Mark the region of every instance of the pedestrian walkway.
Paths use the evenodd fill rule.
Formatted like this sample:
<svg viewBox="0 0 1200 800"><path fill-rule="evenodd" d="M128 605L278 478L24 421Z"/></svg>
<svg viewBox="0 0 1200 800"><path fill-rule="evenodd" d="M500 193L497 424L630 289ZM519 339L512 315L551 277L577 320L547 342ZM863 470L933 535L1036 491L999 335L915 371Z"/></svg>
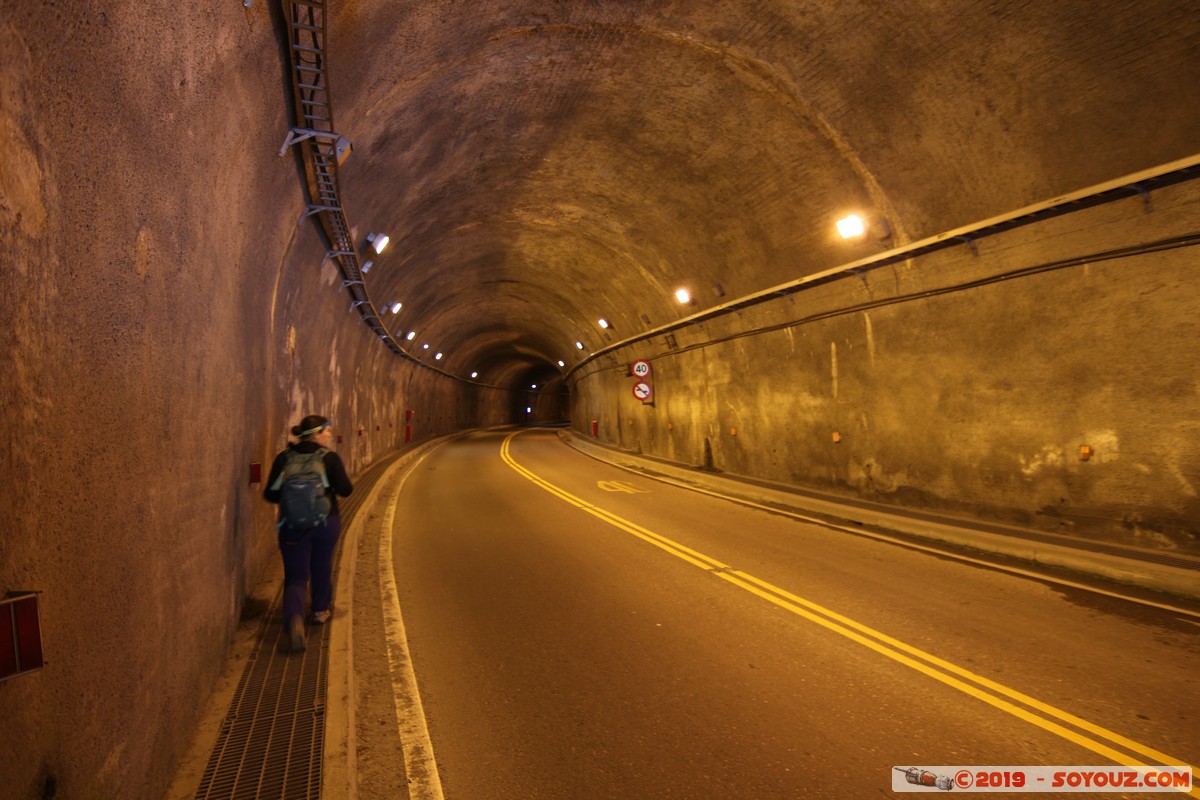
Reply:
<svg viewBox="0 0 1200 800"><path fill-rule="evenodd" d="M340 609L336 585L334 617L328 625L308 627L306 652L288 653L289 642L281 624L282 570L274 564L270 574L248 600L244 620L231 647L225 673L214 693L213 707L204 717L193 748L178 771L167 796L168 800L312 800L321 799L326 776L326 730L331 710L327 690L330 669L331 633L338 624L349 625L348 609ZM394 452L355 478L355 492L340 503L344 531L333 568L338 576L346 542L354 540L352 532L368 509L375 487L390 468L415 452L411 449Z"/></svg>

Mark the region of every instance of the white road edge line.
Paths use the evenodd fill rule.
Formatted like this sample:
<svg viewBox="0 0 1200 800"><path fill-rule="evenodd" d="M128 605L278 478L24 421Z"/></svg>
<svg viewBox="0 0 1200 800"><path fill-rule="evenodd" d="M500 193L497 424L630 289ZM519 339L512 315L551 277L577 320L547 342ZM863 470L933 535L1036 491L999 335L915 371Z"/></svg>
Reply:
<svg viewBox="0 0 1200 800"><path fill-rule="evenodd" d="M408 647L393 567L393 527L399 496L408 477L425 459L427 452L417 460L390 492L382 521L379 552L379 572L389 668L392 680L398 726L409 784L409 793L411 800L445 800Z"/></svg>

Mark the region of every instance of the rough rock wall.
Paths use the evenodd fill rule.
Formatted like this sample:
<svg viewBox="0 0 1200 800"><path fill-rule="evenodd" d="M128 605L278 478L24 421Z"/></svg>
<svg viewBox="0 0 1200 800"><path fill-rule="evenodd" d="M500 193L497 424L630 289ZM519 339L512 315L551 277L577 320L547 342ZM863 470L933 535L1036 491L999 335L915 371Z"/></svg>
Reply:
<svg viewBox="0 0 1200 800"><path fill-rule="evenodd" d="M976 256L965 245L843 280L678 331L673 351L657 337L607 357L575 377L573 425L584 434L596 418L602 440L685 463L905 506L924 507L1088 537L1106 537L1146 546L1200 550L1200 457L1193 446L1200 423L1200 387L1195 368L1200 336L1197 247L1160 250L1144 246L1195 232L1200 186L1194 181L1156 191L1146 201L1133 197L978 240ZM656 403L647 407L632 397L625 364L639 358L651 358ZM1128 248L1136 251L1110 258L1103 255Z"/></svg>
<svg viewBox="0 0 1200 800"><path fill-rule="evenodd" d="M300 415L316 411L334 417L352 473L403 443L404 409L413 408L416 439L467 426L490 407L486 398L468 407L454 384L401 367L346 308L313 227L296 225L304 202L295 158L276 156L288 124L284 72L274 29L261 8L134 2L48 4L0 2L0 320L0 422L4 430L0 461L8 486L0 496L0 591L39 589L46 669L0 683L0 797L101 800L159 797L194 729L198 709L221 666L245 593L275 556L272 510L248 476L251 462L267 466Z"/></svg>

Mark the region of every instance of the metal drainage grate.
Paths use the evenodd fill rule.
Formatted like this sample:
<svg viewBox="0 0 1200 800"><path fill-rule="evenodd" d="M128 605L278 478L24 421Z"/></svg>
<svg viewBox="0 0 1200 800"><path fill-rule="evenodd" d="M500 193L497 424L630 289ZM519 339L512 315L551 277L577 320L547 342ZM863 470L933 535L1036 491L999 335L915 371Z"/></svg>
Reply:
<svg viewBox="0 0 1200 800"><path fill-rule="evenodd" d="M194 800L319 800L321 792L321 766L323 754L329 634L330 624L308 629L307 651L301 655L285 652L289 642L281 624L282 584L263 616L254 645L196 793ZM382 458L355 479L355 493L339 505L345 532L372 488L393 462L411 449L406 447ZM339 541L333 567L335 587L343 550Z"/></svg>
<svg viewBox="0 0 1200 800"><path fill-rule="evenodd" d="M328 625L309 629L308 648L303 654L286 653L287 638L279 621L282 587L264 616L253 649L195 796L196 800L318 800L321 789L321 770L326 702L326 673L328 661Z"/></svg>

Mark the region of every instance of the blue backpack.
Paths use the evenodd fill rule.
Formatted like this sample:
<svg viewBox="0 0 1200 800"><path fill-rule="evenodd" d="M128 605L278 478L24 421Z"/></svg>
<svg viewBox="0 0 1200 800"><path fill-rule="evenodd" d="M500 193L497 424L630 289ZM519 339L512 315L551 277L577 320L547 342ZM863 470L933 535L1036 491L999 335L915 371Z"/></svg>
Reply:
<svg viewBox="0 0 1200 800"><path fill-rule="evenodd" d="M286 527L293 530L307 530L322 524L332 511L332 504L327 492L330 485L325 469L324 456L329 451L325 448L320 448L312 453L301 453L294 450L288 450L285 464L272 489L280 491L280 513L279 528Z"/></svg>

